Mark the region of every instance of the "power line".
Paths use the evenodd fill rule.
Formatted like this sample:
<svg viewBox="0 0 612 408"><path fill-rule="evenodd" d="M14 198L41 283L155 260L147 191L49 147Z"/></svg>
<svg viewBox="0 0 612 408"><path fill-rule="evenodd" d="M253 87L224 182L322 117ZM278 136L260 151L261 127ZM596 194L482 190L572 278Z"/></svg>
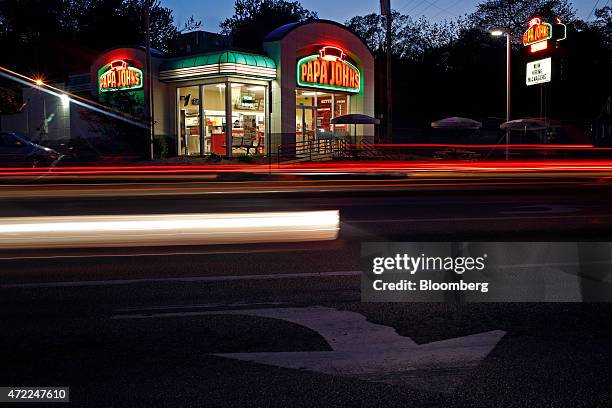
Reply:
<svg viewBox="0 0 612 408"><path fill-rule="evenodd" d="M407 8L410 4L414 2L414 0L409 0L400 8L396 10L401 13L401 11L402 11Z"/></svg>
<svg viewBox="0 0 612 408"><path fill-rule="evenodd" d="M435 4L437 0L435 0L432 2L428 0L424 0L424 1L429 4L422 10L421 10L420 14L422 14L429 8L433 6L434 7L440 10L440 12L445 12L449 14L454 16L455 14L451 12L447 9L437 5L438 4Z"/></svg>
<svg viewBox="0 0 612 408"><path fill-rule="evenodd" d="M421 6L425 1L426 0L421 0L417 5L413 7L409 10L408 10L407 14L411 14L413 10L414 11L417 8Z"/></svg>
<svg viewBox="0 0 612 408"><path fill-rule="evenodd" d="M593 14L599 2L599 0L596 0L594 5L591 11L588 15L585 21L588 22L591 17Z"/></svg>
<svg viewBox="0 0 612 408"><path fill-rule="evenodd" d="M447 10L451 10L465 0L457 0L448 7ZM440 11L431 17L433 19L439 16L443 11L442 10ZM454 13L450 13L456 17L458 17L460 16Z"/></svg>

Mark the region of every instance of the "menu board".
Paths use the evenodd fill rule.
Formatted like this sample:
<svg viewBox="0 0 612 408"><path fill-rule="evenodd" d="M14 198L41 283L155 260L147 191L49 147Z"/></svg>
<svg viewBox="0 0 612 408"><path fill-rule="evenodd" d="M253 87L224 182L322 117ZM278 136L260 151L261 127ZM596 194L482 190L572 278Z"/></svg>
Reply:
<svg viewBox="0 0 612 408"><path fill-rule="evenodd" d="M256 115L243 115L242 120L243 118L243 136L245 141L255 141L257 137L257 128Z"/></svg>

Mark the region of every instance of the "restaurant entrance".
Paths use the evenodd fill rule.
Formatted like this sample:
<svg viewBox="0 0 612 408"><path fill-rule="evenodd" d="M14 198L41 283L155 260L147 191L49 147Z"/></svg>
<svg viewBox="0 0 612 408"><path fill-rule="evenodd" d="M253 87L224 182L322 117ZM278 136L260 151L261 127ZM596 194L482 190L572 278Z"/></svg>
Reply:
<svg viewBox="0 0 612 408"><path fill-rule="evenodd" d="M315 141L323 139L330 139L334 137L348 139L349 135L349 130L347 125L335 125L331 123L333 118L347 114L349 110L350 97L346 94L338 93L331 93L301 90L299 88L296 92L296 144L307 141Z"/></svg>

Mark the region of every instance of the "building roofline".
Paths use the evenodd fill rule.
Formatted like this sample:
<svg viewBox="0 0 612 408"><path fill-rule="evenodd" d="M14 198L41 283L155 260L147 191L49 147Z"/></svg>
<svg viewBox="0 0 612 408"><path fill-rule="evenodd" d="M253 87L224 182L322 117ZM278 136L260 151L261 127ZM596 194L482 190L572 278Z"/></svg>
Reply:
<svg viewBox="0 0 612 408"><path fill-rule="evenodd" d="M357 34L354 31L342 24L332 20L320 19L316 19L314 20L309 20L297 22L286 24L277 28L268 34L264 38L264 43L277 41L281 40L293 31L298 28L308 24L319 23L324 24L328 24L336 26L345 30L349 32L359 39L372 56L373 54L366 42Z"/></svg>

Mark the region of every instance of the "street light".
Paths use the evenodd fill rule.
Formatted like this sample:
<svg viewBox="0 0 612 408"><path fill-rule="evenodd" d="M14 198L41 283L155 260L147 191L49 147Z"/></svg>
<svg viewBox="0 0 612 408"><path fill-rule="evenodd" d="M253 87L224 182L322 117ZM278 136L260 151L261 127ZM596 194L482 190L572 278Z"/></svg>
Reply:
<svg viewBox="0 0 612 408"><path fill-rule="evenodd" d="M65 94L61 94L59 97L61 101L63 107L68 107L70 103L70 99L68 95Z"/></svg>
<svg viewBox="0 0 612 408"><path fill-rule="evenodd" d="M490 34L494 36L499 36L506 35L506 122L510 121L510 93L511 89L510 87L511 57L511 34L510 30L497 28L490 31ZM509 130L507 127L505 136L506 146L505 152L506 160L508 160L509 156Z"/></svg>

